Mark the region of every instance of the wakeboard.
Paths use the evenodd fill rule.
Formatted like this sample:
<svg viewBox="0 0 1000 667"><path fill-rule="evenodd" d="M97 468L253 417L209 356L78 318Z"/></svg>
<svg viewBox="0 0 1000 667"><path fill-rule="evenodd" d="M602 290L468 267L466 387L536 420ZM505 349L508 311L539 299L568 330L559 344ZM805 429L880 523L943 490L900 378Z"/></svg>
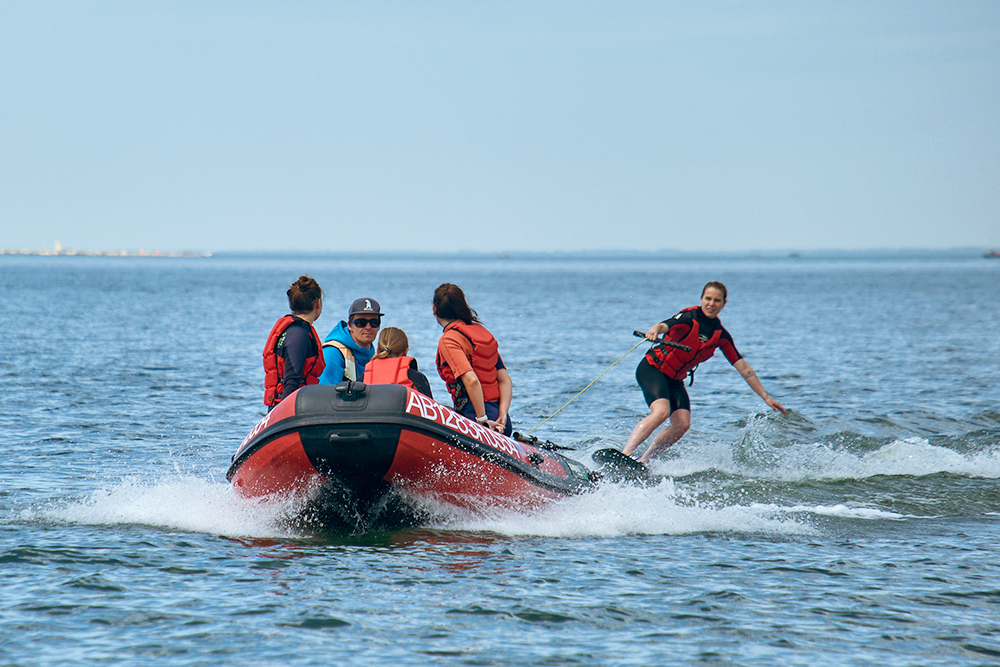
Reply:
<svg viewBox="0 0 1000 667"><path fill-rule="evenodd" d="M592 459L601 466L600 470L606 480L619 483L623 482L644 485L655 485L663 478L650 472L647 466L616 449L608 448L596 451L592 455Z"/></svg>

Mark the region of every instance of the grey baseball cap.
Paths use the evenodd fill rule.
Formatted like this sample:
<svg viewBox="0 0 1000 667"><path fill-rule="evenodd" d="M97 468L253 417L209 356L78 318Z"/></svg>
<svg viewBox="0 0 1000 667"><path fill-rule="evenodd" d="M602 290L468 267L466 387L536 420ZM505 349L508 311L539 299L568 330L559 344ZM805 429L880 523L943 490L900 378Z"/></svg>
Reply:
<svg viewBox="0 0 1000 667"><path fill-rule="evenodd" d="M359 298L352 303L348 314L348 319L351 319L354 314L368 314L380 316L385 315L380 310L380 305L376 300L369 298Z"/></svg>

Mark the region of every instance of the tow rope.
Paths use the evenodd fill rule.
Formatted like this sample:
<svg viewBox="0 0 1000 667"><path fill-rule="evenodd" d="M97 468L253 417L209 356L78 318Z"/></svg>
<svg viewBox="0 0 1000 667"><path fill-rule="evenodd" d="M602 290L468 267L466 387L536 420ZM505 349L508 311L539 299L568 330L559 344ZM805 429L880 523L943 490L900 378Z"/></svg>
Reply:
<svg viewBox="0 0 1000 667"><path fill-rule="evenodd" d="M633 335L643 338L636 345L614 362L606 369L565 404L526 433L530 434L535 430L554 417L594 384L609 371L627 356L641 345L645 343L651 343L664 344L671 347L675 347L689 351L690 347L667 340L660 339L656 341L651 341L645 338L645 334L634 330Z"/></svg>

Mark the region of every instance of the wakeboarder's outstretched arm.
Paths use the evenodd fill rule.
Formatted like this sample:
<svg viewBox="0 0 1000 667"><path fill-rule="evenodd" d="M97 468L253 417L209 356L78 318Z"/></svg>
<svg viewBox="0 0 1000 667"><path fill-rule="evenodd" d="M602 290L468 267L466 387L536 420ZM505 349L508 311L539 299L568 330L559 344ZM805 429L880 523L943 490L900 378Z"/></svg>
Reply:
<svg viewBox="0 0 1000 667"><path fill-rule="evenodd" d="M786 415L786 410L776 401L768 396L755 372L743 357L732 364L741 375L753 391L759 395L769 407Z"/></svg>

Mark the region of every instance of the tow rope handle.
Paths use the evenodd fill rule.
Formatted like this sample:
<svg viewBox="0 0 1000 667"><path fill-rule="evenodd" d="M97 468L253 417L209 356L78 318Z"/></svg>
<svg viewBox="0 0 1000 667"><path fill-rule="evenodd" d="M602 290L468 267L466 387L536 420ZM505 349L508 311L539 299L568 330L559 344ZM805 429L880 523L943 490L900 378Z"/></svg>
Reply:
<svg viewBox="0 0 1000 667"><path fill-rule="evenodd" d="M692 349L689 346L666 339L660 338L653 341L648 341L648 342L678 349L688 352ZM633 335L645 339L646 334L637 330L633 331Z"/></svg>

